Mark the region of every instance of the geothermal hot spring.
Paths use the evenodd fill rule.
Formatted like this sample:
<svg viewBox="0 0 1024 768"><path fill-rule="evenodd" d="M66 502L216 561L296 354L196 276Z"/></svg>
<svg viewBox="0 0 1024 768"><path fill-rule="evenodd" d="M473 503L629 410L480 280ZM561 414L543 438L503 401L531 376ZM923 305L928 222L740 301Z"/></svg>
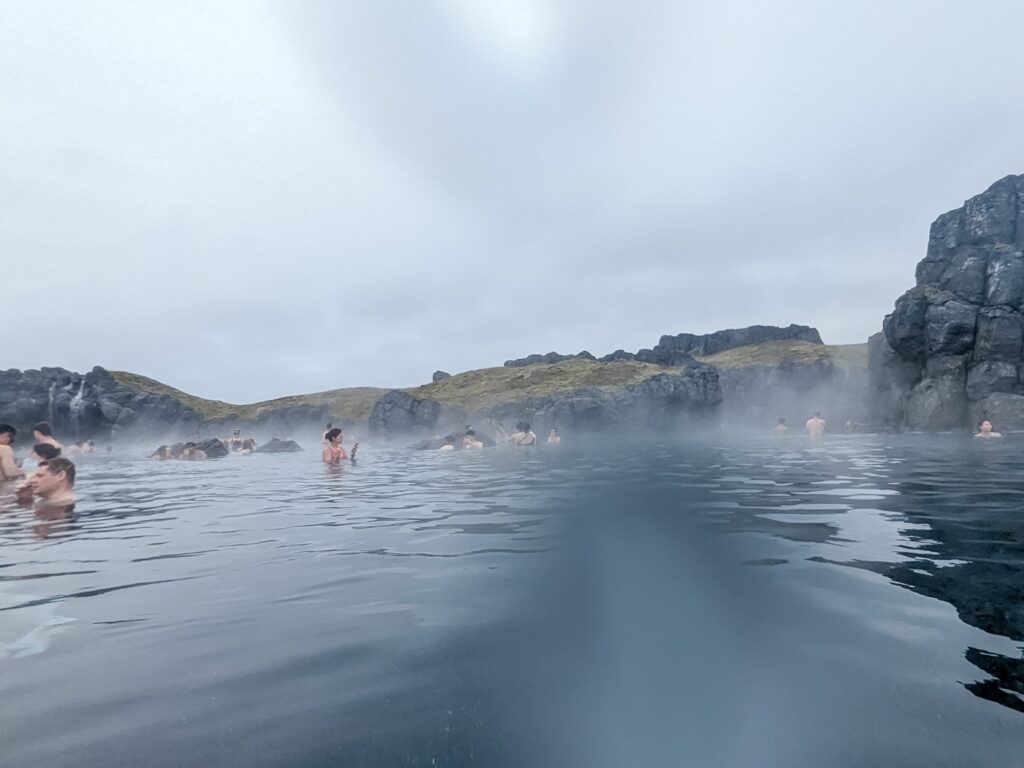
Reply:
<svg viewBox="0 0 1024 768"><path fill-rule="evenodd" d="M617 766L1024 766L1024 437L981 444L953 436L834 436L814 445L804 439L656 443L627 441L449 454L364 447L357 464L325 469L316 452L235 457L201 463L157 462L130 455L84 457L79 462L79 502L73 519L44 519L0 501L0 764L7 766Z"/></svg>

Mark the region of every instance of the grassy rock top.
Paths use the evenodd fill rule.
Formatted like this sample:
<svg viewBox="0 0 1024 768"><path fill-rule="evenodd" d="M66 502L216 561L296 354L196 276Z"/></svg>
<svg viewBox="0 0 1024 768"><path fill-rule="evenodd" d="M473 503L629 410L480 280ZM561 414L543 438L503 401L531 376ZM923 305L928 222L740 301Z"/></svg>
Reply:
<svg viewBox="0 0 1024 768"><path fill-rule="evenodd" d="M752 366L772 366L784 363L812 363L822 361L831 361L834 365L844 368L867 368L867 344L835 345L824 345L801 341L773 341L760 344L736 348L697 359L703 362L712 365L722 370L729 370Z"/></svg>
<svg viewBox="0 0 1024 768"><path fill-rule="evenodd" d="M301 395L289 396L251 404L239 405L197 397L141 375L120 371L111 371L111 376L123 386L143 392L169 395L207 419L221 419L230 417L253 419L272 411L302 405L327 406L334 418L340 420L363 421L367 419L375 401L388 390L382 388L364 387L345 388Z"/></svg>
<svg viewBox="0 0 1024 768"><path fill-rule="evenodd" d="M444 404L458 405L470 410L478 410L504 403L516 402L533 397L540 397L590 386L609 390L640 382L657 374L683 370L632 361L602 363L580 358L575 358L558 363L529 365L524 367L498 367L475 370L455 375L437 382L406 390L415 397L435 400Z"/></svg>
<svg viewBox="0 0 1024 768"><path fill-rule="evenodd" d="M615 390L664 373L678 373L684 369L634 361L598 362L580 357L553 364L536 364L523 367L496 367L468 371L428 384L405 390L415 397L429 399L471 411L587 387ZM327 406L333 418L339 421L365 421L377 399L389 390L367 387L346 388L280 398L246 405L240 405L200 398L141 375L120 371L110 371L111 375L122 385L137 391L171 396L206 419L242 418L253 419L272 411L298 406ZM867 367L867 344L830 346L801 341L774 341L732 349L699 359L723 370L788 362L813 362L827 359L842 368Z"/></svg>

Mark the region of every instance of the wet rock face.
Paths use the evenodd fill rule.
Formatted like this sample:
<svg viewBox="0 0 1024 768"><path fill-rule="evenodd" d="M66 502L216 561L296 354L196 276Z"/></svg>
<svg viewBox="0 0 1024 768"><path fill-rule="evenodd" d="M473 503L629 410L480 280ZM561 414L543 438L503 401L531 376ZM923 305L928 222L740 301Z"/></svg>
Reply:
<svg viewBox="0 0 1024 768"><path fill-rule="evenodd" d="M620 349L596 359L589 351L583 351L575 355L564 355L554 352L533 355L505 362L504 367L522 367L535 364L551 364L577 358L606 362L629 361L635 360L659 365L676 367L690 364L692 356L705 356L740 347L774 341L804 341L821 345L822 340L817 330L811 327L792 324L786 327L768 326L754 326L738 329L729 329L703 335L698 335L686 333L662 336L653 349L642 349L635 353Z"/></svg>
<svg viewBox="0 0 1024 768"><path fill-rule="evenodd" d="M718 371L715 367L692 362L683 372L659 374L638 383L612 391L589 387L500 405L488 410L486 415L508 424L521 420L529 421L539 436L552 427L577 433L594 432L610 429L629 430L665 430L690 426L716 424L722 397Z"/></svg>
<svg viewBox="0 0 1024 768"><path fill-rule="evenodd" d="M893 312L885 318L882 335L873 338L869 364L875 420L899 428L935 430L972 428L981 417L990 417L999 429L1024 429L1024 313L1024 175L1004 178L959 208L938 217L932 225L926 255L916 269L917 285L898 299Z"/></svg>
<svg viewBox="0 0 1024 768"><path fill-rule="evenodd" d="M39 421L49 421L59 439L104 439L137 431L178 428L182 431L193 431L202 420L199 415L170 396L140 392L120 385L104 368L97 367L85 375L58 368L20 371L16 370L0 371L0 422L13 424L28 440L32 426Z"/></svg>
<svg viewBox="0 0 1024 768"><path fill-rule="evenodd" d="M379 398L372 408L368 424L371 434L387 438L402 436L433 430L441 410L441 404L433 400L417 398L401 390L392 390Z"/></svg>

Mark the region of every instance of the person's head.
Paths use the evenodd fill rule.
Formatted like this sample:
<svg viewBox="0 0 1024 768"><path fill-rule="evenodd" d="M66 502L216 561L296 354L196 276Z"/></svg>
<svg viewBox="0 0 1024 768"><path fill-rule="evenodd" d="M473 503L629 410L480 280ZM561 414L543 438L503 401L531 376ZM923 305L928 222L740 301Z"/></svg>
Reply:
<svg viewBox="0 0 1024 768"><path fill-rule="evenodd" d="M821 419L821 412L819 411L815 411L814 414L814 418L819 419Z"/></svg>
<svg viewBox="0 0 1024 768"><path fill-rule="evenodd" d="M169 446L165 445L160 445L156 450L151 457L160 458L170 458L170 451Z"/></svg>
<svg viewBox="0 0 1024 768"><path fill-rule="evenodd" d="M454 446L456 441L455 442L455 437L451 435L450 435L444 438L444 444Z"/></svg>
<svg viewBox="0 0 1024 768"><path fill-rule="evenodd" d="M979 426L979 431L984 434L987 434L993 432L993 426L990 420L984 419Z"/></svg>
<svg viewBox="0 0 1024 768"><path fill-rule="evenodd" d="M243 440L242 445L243 450L254 450L256 447L256 441L251 438L247 438Z"/></svg>
<svg viewBox="0 0 1024 768"><path fill-rule="evenodd" d="M69 460L62 457L40 462L33 479L35 493L44 498L50 497L73 488L76 474L75 465Z"/></svg>
<svg viewBox="0 0 1024 768"><path fill-rule="evenodd" d="M523 421L522 423L521 421L521 431L525 433L530 431L530 423L528 422Z"/></svg>
<svg viewBox="0 0 1024 768"><path fill-rule="evenodd" d="M778 419L778 425L783 426L785 426L786 422L786 420L783 416Z"/></svg>
<svg viewBox="0 0 1024 768"><path fill-rule="evenodd" d="M37 441L42 441L43 438L53 438L53 433L51 425L47 422L43 421L36 424L33 428L33 433Z"/></svg>
<svg viewBox="0 0 1024 768"><path fill-rule="evenodd" d="M556 428L551 428L549 432L549 435L553 437L558 436L558 432Z"/></svg>
<svg viewBox="0 0 1024 768"><path fill-rule="evenodd" d="M0 445L9 445L13 443L17 430L12 426L8 424L0 424Z"/></svg>
<svg viewBox="0 0 1024 768"><path fill-rule="evenodd" d="M475 431L471 429L467 429L465 432L465 436L467 436L475 439L475 435L476 435Z"/></svg>
<svg viewBox="0 0 1024 768"><path fill-rule="evenodd" d="M343 433L341 429L337 428L330 428L325 435L325 437L330 443L335 444L340 442Z"/></svg>
<svg viewBox="0 0 1024 768"><path fill-rule="evenodd" d="M240 436L240 430L239 428L235 428L233 431L233 435L237 437L238 436Z"/></svg>
<svg viewBox="0 0 1024 768"><path fill-rule="evenodd" d="M84 441L78 440L79 441L75 441L74 445L79 448L82 448L84 445Z"/></svg>
<svg viewBox="0 0 1024 768"><path fill-rule="evenodd" d="M183 447L183 451L188 452L195 450L196 446L194 442L186 442Z"/></svg>
<svg viewBox="0 0 1024 768"><path fill-rule="evenodd" d="M333 427L333 423L329 421L326 425L325 430L329 431L334 428Z"/></svg>
<svg viewBox="0 0 1024 768"><path fill-rule="evenodd" d="M38 443L34 445L32 453L42 462L55 459L59 457L61 453L61 450L53 445L48 443Z"/></svg>

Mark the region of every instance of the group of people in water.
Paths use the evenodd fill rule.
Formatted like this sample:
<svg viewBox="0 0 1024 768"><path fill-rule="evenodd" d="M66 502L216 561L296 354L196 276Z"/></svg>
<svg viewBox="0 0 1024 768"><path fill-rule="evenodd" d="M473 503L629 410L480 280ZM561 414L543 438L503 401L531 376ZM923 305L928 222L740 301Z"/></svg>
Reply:
<svg viewBox="0 0 1024 768"><path fill-rule="evenodd" d="M206 461L209 457L207 452L192 441L170 445L162 445L148 458L160 460ZM235 428L231 437L221 439L221 441L230 452L242 455L250 455L256 451L257 443L253 438L242 438L240 429Z"/></svg>
<svg viewBox="0 0 1024 768"><path fill-rule="evenodd" d="M819 412L815 412L812 417L808 419L805 425L805 433L812 438L821 438L826 434L827 424ZM994 430L991 420L986 417L980 422L977 432L972 437L981 439L1002 438L1002 434ZM773 429L773 434L777 437L784 437L791 433L784 417L780 417L776 425ZM851 421L847 421L845 425L846 432L855 432L857 425Z"/></svg>
<svg viewBox="0 0 1024 768"><path fill-rule="evenodd" d="M34 471L29 475L15 459L12 446L18 431L10 424L0 424L0 484L16 480L15 494L19 503L30 504L37 500L40 508L44 510L58 510L69 514L75 503L74 485L76 474L75 464L65 456L64 446L54 437L52 427L46 422L40 422L33 427L33 437L35 442L28 458L37 463ZM69 455L91 453L94 448L93 440L77 442L66 450Z"/></svg>
<svg viewBox="0 0 1024 768"><path fill-rule="evenodd" d="M491 419L491 424L497 437L496 444L503 444L526 447L537 445L538 441L537 435L532 431L530 423L525 421L518 421L513 432L506 430L502 424ZM485 448L485 443L478 438L476 432L468 425L461 437L461 449L475 450ZM454 451L459 447L460 439L453 435L447 435L438 451ZM551 428L546 441L548 445L560 445L561 437L556 428Z"/></svg>

